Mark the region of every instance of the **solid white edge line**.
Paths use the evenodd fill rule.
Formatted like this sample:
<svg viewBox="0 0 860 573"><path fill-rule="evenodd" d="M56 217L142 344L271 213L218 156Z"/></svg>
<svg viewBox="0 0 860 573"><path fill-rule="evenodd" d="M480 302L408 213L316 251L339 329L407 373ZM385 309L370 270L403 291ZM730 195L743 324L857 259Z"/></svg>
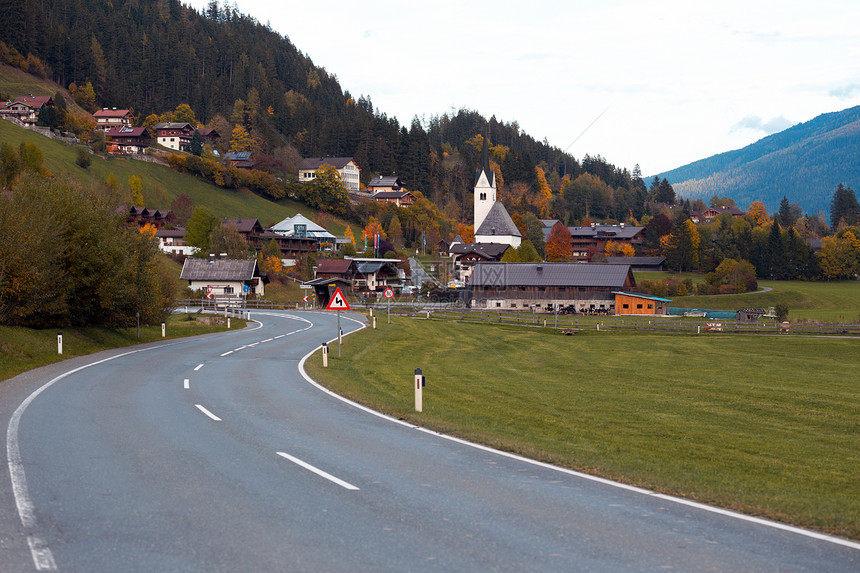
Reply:
<svg viewBox="0 0 860 573"><path fill-rule="evenodd" d="M358 491L359 488L324 471L312 465L286 453L278 451L276 454L324 478L348 490L354 491Z"/></svg>
<svg viewBox="0 0 860 573"><path fill-rule="evenodd" d="M629 491L744 521L855 549L860 551L860 543L787 524L703 504L682 498L667 495L641 488L542 462L468 441L406 422L377 411L342 396L324 387L309 376L304 367L305 363L319 348L313 348L299 362L298 367L301 375L309 383L323 392L353 407L390 422L469 447L532 465L612 487ZM344 336L360 331L368 325L357 320L346 317L345 318L361 325L358 329L344 334ZM328 342L333 343L337 337Z"/></svg>
<svg viewBox="0 0 860 573"><path fill-rule="evenodd" d="M190 379L187 379L187 378L183 380L183 388L185 389L189 389L190 387Z"/></svg>
<svg viewBox="0 0 860 573"><path fill-rule="evenodd" d="M203 413L214 421L221 422L222 420L203 406L199 404L195 404L196 408L197 408Z"/></svg>
<svg viewBox="0 0 860 573"><path fill-rule="evenodd" d="M34 561L34 565L37 570L44 571L57 570L56 563L50 550L41 538L33 536L28 536L27 541Z"/></svg>

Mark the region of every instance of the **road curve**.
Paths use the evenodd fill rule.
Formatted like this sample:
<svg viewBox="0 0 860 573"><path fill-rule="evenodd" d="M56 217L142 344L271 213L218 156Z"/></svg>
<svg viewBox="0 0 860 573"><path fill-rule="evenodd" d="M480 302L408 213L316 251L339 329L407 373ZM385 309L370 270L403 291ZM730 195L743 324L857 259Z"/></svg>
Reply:
<svg viewBox="0 0 860 573"><path fill-rule="evenodd" d="M305 379L301 366L304 356L336 335L336 316L319 312L253 313L261 323L245 330L107 352L42 368L0 384L0 417L6 429L5 485L0 486L0 571L465 571L775 571L860 571L860 544L746 518L502 454L445 437L366 411L327 393ZM361 326L344 315L343 328L346 333Z"/></svg>

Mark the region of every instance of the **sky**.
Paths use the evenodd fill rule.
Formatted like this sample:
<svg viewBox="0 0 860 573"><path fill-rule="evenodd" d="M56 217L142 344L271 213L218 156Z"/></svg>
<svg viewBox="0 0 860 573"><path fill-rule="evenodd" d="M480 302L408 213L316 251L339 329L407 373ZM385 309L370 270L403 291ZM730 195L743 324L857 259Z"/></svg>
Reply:
<svg viewBox="0 0 860 573"><path fill-rule="evenodd" d="M599 155L616 166L632 170L637 163L645 177L742 146L825 113L860 105L860 2L817 0L673 1L594 0L458 1L407 2L383 0L362 2L331 0L321 3L303 1L231 0L239 10L287 37L316 64L337 77L342 88L356 98L369 95L374 107L408 126L416 115L421 120L466 108L507 123L516 122L524 132L578 158ZM208 0L186 0L190 5L201 9Z"/></svg>

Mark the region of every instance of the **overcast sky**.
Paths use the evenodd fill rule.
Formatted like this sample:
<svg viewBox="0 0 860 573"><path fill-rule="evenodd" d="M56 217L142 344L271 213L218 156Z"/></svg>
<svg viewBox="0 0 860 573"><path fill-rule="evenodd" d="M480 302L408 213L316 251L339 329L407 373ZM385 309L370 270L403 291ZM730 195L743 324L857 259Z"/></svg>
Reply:
<svg viewBox="0 0 860 573"><path fill-rule="evenodd" d="M462 1L407 2L388 0L362 2L331 0L321 3L304 1L235 0L238 9L286 36L317 65L336 75L343 89L356 97L369 94L375 107L408 126L414 115L425 119L464 107L505 122L517 121L523 131L577 157L600 155L619 167L631 168L638 163L646 176L745 145L826 112L837 111L860 104L860 1L725 0L721 2L601 0ZM207 0L191 0L190 5L201 8Z"/></svg>

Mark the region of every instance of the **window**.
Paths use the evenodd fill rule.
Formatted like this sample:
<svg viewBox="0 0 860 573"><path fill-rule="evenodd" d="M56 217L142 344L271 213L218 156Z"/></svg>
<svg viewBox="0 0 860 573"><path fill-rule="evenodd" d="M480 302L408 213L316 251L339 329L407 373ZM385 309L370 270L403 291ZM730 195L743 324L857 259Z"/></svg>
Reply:
<svg viewBox="0 0 860 573"><path fill-rule="evenodd" d="M644 306L640 303L638 303L636 307L638 309L642 309L643 307Z"/></svg>
<svg viewBox="0 0 860 573"><path fill-rule="evenodd" d="M487 197L486 193L480 193L480 200L486 200L487 198Z"/></svg>
<svg viewBox="0 0 860 573"><path fill-rule="evenodd" d="M654 309L653 304L649 303L647 306L648 309Z"/></svg>
<svg viewBox="0 0 860 573"><path fill-rule="evenodd" d="M499 308L503 305L502 304L501 302L496 302L496 307Z"/></svg>
<svg viewBox="0 0 860 573"><path fill-rule="evenodd" d="M517 304L515 303L511 303L510 307L513 308L517 308Z"/></svg>
<svg viewBox="0 0 860 573"><path fill-rule="evenodd" d="M629 304L628 303L624 303L622 306L623 309L627 309L629 308Z"/></svg>

